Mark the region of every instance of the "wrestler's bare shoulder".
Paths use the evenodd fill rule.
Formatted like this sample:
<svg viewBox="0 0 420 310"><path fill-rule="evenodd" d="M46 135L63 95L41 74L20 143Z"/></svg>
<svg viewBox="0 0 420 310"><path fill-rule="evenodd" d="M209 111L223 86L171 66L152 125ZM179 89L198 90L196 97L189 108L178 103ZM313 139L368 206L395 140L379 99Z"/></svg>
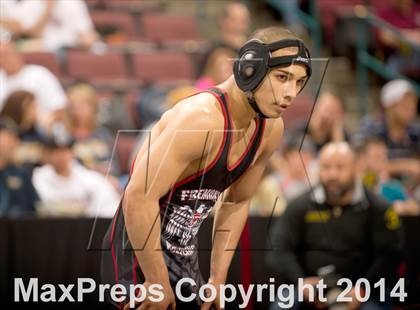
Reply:
<svg viewBox="0 0 420 310"><path fill-rule="evenodd" d="M169 126L179 129L219 130L223 130L224 126L224 118L223 113L217 100L213 95L206 93L201 93L194 96L186 98L178 103L171 109L165 112L162 116L159 122L159 126L162 128Z"/></svg>

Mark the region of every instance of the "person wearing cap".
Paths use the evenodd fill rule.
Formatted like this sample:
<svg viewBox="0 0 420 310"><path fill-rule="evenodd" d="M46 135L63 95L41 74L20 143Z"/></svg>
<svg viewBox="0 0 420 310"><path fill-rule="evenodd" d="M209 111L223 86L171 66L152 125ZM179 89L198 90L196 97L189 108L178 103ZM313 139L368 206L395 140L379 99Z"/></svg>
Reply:
<svg viewBox="0 0 420 310"><path fill-rule="evenodd" d="M75 160L72 148L74 142L73 138L62 123L56 123L52 128L52 134L44 140L45 149L44 153L45 165L34 169L32 178L34 186L39 194L42 203L40 211L49 214L56 215L60 214L95 217L110 217L114 214L120 198L119 194L103 175L95 171L87 169Z"/></svg>
<svg viewBox="0 0 420 310"><path fill-rule="evenodd" d="M11 120L4 118L0 118L0 216L20 216L32 214L35 212L37 203L39 199L29 176L25 171L25 170L15 164L14 159L15 153L20 141L18 137L18 128Z"/></svg>
<svg viewBox="0 0 420 310"><path fill-rule="evenodd" d="M394 175L410 175L416 177L420 174L420 163L419 159L420 153L420 123L416 118L418 99L414 89L408 81L400 79L396 79L389 82L383 86L380 96L381 103L383 110L383 114L375 117L368 117L363 120L359 131L354 137L354 143L357 145L362 145L363 141L371 137L378 137L385 142L388 149L388 156L390 160L388 166L389 172Z"/></svg>
<svg viewBox="0 0 420 310"><path fill-rule="evenodd" d="M249 41L243 45L233 63L233 75L215 87L182 100L163 114L140 149L133 163L128 184L117 212L104 238L103 244L102 281L112 285L118 283L129 289L131 283L141 283L147 288L154 284L162 285L163 300L155 303L147 297L138 309L175 309L220 309L220 285L225 284L232 258L248 216L250 202L262 178L270 157L281 141L284 126L282 116L305 85L312 73L310 54L303 41L285 28L271 27L257 30ZM214 220L214 239L211 256L211 270L209 279L205 279L201 273L198 261L198 233L201 225L213 209L220 196L222 202L216 210ZM204 302L197 293L189 303L175 297L175 286L182 278L192 278L196 284L187 283L182 287L183 295L189 297L207 282L216 287L217 295L213 301ZM130 306L128 297L119 304L108 293L107 300L115 309ZM225 234L219 231L230 231Z"/></svg>

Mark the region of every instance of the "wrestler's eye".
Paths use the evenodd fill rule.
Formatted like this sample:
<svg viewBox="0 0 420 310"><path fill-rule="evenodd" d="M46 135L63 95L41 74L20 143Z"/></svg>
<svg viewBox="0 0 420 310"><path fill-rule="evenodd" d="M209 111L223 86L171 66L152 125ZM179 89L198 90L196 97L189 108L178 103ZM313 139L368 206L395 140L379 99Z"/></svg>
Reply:
<svg viewBox="0 0 420 310"><path fill-rule="evenodd" d="M279 74L275 76L277 77L276 78L281 81L284 82L286 82L288 80L288 76L285 74Z"/></svg>
<svg viewBox="0 0 420 310"><path fill-rule="evenodd" d="M303 86L305 83L305 79L300 79L297 81L297 85L300 87L304 87Z"/></svg>

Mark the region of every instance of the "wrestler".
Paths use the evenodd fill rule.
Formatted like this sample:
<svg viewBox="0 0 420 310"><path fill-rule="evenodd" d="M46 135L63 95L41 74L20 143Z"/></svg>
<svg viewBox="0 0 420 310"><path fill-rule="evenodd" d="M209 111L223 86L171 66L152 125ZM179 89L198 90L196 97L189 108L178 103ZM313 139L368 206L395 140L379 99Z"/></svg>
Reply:
<svg viewBox="0 0 420 310"><path fill-rule="evenodd" d="M132 167L129 181L118 210L104 240L104 248L110 250L103 253L103 280L107 283L119 283L127 286L132 283L143 283L145 287L158 283L163 287L164 298L159 303L145 299L136 309L176 309L200 309L220 308L217 297L213 302L205 303L198 299L186 304L176 298L174 288L179 279L190 277L200 286L207 282L216 286L225 283L230 263L248 215L249 202L260 181L270 156L278 146L283 134L282 114L290 105L305 85L311 74L311 64L309 52L302 41L285 28L272 27L257 31L240 50L238 57L234 62L234 74L215 88L197 94L183 100L165 113L154 127L138 153ZM202 277L198 263L197 236L200 225L209 214L220 194L221 206L216 211L214 219L214 240L211 255L210 278L206 280ZM186 285L182 287L183 296L188 296L200 288ZM128 307L128 300L120 304L112 303L117 307Z"/></svg>

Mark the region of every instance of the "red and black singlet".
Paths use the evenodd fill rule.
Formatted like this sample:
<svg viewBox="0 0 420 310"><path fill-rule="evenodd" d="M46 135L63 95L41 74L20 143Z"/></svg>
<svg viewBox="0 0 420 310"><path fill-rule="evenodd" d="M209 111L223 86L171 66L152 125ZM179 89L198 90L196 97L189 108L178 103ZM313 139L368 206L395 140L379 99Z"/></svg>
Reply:
<svg viewBox="0 0 420 310"><path fill-rule="evenodd" d="M168 268L170 281L173 286L182 278L188 277L194 279L198 286L202 286L205 282L200 272L197 249L197 234L201 224L209 214L220 194L224 191L246 171L253 161L262 139L265 125L265 119L255 119L256 125L252 136L243 154L233 166L229 166L228 157L232 142L232 133L233 127L227 104L226 94L217 88L205 90L215 96L218 101L223 112L225 121L222 144L214 160L202 170L174 185L169 192L160 199L161 241L164 258ZM132 283L136 284L145 281L126 232L121 203L106 234L103 244L104 251L102 261L102 278L105 283L114 284L118 283L127 286ZM197 291L191 287L183 287L186 291L184 296L189 296L187 291Z"/></svg>

